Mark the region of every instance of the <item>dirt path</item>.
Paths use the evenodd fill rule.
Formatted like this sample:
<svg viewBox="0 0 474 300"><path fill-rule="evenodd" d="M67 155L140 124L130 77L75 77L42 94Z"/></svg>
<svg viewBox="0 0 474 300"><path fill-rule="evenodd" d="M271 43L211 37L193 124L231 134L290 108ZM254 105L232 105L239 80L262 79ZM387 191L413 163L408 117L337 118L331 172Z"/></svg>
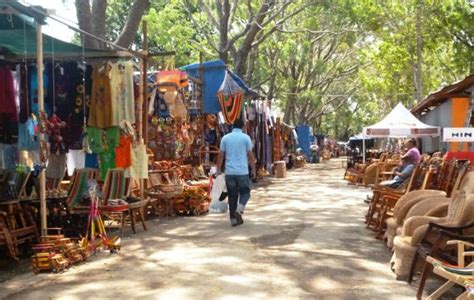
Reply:
<svg viewBox="0 0 474 300"><path fill-rule="evenodd" d="M48 297L74 299L96 298L199 299L414 299L415 289L404 282L396 281L388 266L390 253L363 225L363 216L368 206L362 201L369 190L348 186L342 179L343 170L339 160L327 162L291 172L288 179L273 179L271 183L255 189L244 217L245 224L234 228L229 226L227 215L213 215L148 221L149 230L125 238L122 251L115 255L103 253L94 257L87 263L76 266L62 274L25 274L0 284L0 298L15 299L44 299Z"/></svg>

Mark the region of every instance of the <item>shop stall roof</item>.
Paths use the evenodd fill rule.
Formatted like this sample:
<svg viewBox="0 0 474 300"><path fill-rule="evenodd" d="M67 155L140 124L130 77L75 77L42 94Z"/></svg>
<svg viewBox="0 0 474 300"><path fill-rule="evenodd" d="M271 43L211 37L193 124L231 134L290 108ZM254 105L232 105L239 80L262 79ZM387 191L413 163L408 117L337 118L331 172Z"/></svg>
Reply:
<svg viewBox="0 0 474 300"><path fill-rule="evenodd" d="M447 86L436 92L431 94L421 102L416 105L411 111L414 114L420 114L425 111L429 110L434 107L438 106L445 102L448 98L460 96L467 96L466 90L473 86L474 86L474 73L464 79L451 85Z"/></svg>
<svg viewBox="0 0 474 300"><path fill-rule="evenodd" d="M44 8L37 6L26 6L16 1L10 0L0 0L0 53L6 60L27 59L32 59L36 58L36 26L46 24L47 19L41 12L47 13ZM74 44L65 42L43 34L43 50L45 58L54 57L58 59L67 58L79 58L83 56L88 57L118 57L129 56L128 53L105 50L90 49Z"/></svg>
<svg viewBox="0 0 474 300"><path fill-rule="evenodd" d="M224 79L225 72L228 71L225 63L221 60L206 61L208 62L190 64L180 68L186 71L190 76L200 78L203 83L202 89L203 91L203 113L217 113L221 111L221 108L217 97L217 93ZM242 79L237 75L229 71L231 76L244 91L247 97L254 98L257 93L248 87Z"/></svg>

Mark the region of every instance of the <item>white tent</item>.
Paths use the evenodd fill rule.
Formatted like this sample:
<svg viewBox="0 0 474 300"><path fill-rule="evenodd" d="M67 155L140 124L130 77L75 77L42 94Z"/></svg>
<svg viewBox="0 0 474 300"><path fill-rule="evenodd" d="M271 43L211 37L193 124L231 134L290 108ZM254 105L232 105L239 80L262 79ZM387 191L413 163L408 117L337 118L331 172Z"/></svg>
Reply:
<svg viewBox="0 0 474 300"><path fill-rule="evenodd" d="M440 136L440 128L438 127L425 124L416 118L403 104L399 103L383 120L373 125L364 128L363 132L366 136L373 137L413 137Z"/></svg>
<svg viewBox="0 0 474 300"><path fill-rule="evenodd" d="M440 136L440 128L435 126L427 125L419 120L400 102L383 120L371 126L365 127L363 131L364 136L371 137L381 137L385 138L390 137L412 137L414 138L419 137ZM365 163L365 141L364 139L363 159Z"/></svg>

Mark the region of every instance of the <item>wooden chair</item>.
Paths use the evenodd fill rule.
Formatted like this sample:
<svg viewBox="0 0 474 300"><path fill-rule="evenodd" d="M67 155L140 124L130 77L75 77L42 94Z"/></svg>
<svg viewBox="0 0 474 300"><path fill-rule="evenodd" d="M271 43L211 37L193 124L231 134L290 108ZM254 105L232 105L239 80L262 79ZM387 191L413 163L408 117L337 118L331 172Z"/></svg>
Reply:
<svg viewBox="0 0 474 300"><path fill-rule="evenodd" d="M1 213L2 233L3 239L9 248L9 252L14 259L18 259L18 245L29 242L39 241L39 236L36 224L28 207L26 210L21 206L20 201L16 200L14 201L2 202L1 205L6 211L0 211Z"/></svg>
<svg viewBox="0 0 474 300"><path fill-rule="evenodd" d="M374 229L378 232L377 238L382 238L386 227L386 219L393 216L393 209L397 202L403 195L390 193L389 194L382 196L381 211L378 215L378 218ZM429 186L434 174L435 170L434 166L423 167L419 175L419 176L425 178L419 187L417 182L413 183L412 190L425 190Z"/></svg>
<svg viewBox="0 0 474 300"><path fill-rule="evenodd" d="M10 234L10 232L6 223L7 215L4 211L0 211L0 246L5 245L7 246L7 251L8 249L9 254L13 259L18 260L18 252L16 247Z"/></svg>
<svg viewBox="0 0 474 300"><path fill-rule="evenodd" d="M421 261L422 263L420 281L418 285L417 294L417 299L421 299L426 281L426 280L433 270L433 263L436 261L455 265L457 260L459 267L464 267L464 256L456 256L459 252L454 246L456 243L449 241L454 239L458 242L463 241L467 241L474 242L474 236L471 235L474 229L474 224L469 224L465 226L453 227L444 226L434 223L430 223L422 239L418 245L408 279L409 284L412 282L417 265ZM430 296L434 299L447 291L447 285L444 285ZM458 250L464 250L461 244L457 246L461 246Z"/></svg>
<svg viewBox="0 0 474 300"><path fill-rule="evenodd" d="M393 188L382 186L377 186L373 188L373 195L371 199L366 217L366 223L368 228L377 224L377 218L382 209L383 201L382 201L384 196L391 195L400 197L405 194L414 189L416 185L417 179L418 181L421 173L422 173L423 167L420 165L416 165L408 181L406 180L402 185L397 188Z"/></svg>
<svg viewBox="0 0 474 300"><path fill-rule="evenodd" d="M87 184L89 180L98 178L98 169L85 168L83 169L76 169L73 174L66 201L66 203L69 208L73 208L79 205L80 201L84 194L86 194L88 189Z"/></svg>
<svg viewBox="0 0 474 300"><path fill-rule="evenodd" d="M426 258L427 263L431 265L435 274L448 281L444 284L426 298L432 300L438 299L456 285L462 286L466 291L455 299L474 299L474 274L473 270L474 264L470 263L467 267L465 261L467 256L474 256L474 251L466 251L466 248L473 249L474 247L474 236L469 236L455 235L448 232L445 235L455 239L446 242L447 245L457 245L457 265L448 264L443 261L430 256ZM417 298L421 300L421 295Z"/></svg>
<svg viewBox="0 0 474 300"><path fill-rule="evenodd" d="M216 164L218 155L220 152L219 148L215 146L211 146L207 147L205 146L201 146L198 151L199 159L199 165L212 164ZM209 160L207 160L207 155L209 155ZM212 158L211 160L211 156L215 156Z"/></svg>
<svg viewBox="0 0 474 300"><path fill-rule="evenodd" d="M131 179L125 177L125 169L109 169L105 179L102 191L102 197L103 205L107 206L109 200L114 199L121 199L125 200L131 193ZM129 217L133 233L136 233L135 225L137 220L142 223L143 229L147 232L144 215L145 214L144 209L149 200L141 200L133 203L129 203L128 209L121 211L108 213L109 216L116 213L120 215L120 235L122 235L127 216Z"/></svg>

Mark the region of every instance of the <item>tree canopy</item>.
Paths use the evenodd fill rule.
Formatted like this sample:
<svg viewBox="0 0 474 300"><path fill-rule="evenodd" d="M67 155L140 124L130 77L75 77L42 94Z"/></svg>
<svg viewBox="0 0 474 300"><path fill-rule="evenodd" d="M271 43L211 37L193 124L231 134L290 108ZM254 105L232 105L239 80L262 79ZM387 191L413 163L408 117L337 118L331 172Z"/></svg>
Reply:
<svg viewBox="0 0 474 300"><path fill-rule="evenodd" d="M371 0L290 0L286 1L266 0L241 1L235 0L115 0L103 1L76 0L77 14L85 12L79 19L80 25L123 46L139 48L140 37L137 33L141 16L148 21L151 49L176 51L175 62L177 66L195 62L200 58L209 59L221 58L253 87L284 112L286 122L311 124L317 133L329 134L339 139L345 139L351 134L360 132L362 127L378 119L399 102L411 107L436 89L474 73L474 3L463 0L395 0L391 1Z"/></svg>

